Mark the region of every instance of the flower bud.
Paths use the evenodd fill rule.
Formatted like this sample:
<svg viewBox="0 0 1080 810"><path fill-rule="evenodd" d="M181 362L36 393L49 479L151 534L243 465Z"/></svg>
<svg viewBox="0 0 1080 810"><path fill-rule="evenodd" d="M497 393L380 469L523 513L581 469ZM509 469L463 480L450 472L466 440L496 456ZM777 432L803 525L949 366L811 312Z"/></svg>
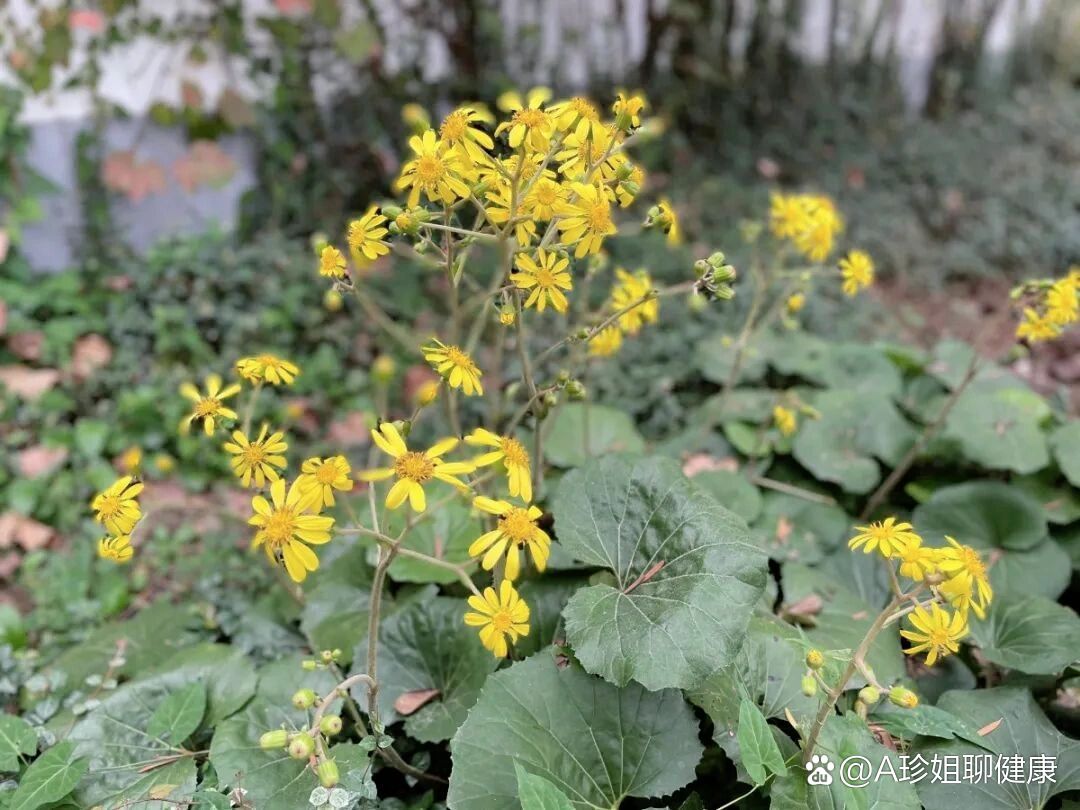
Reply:
<svg viewBox="0 0 1080 810"><path fill-rule="evenodd" d="M801 690L803 695L807 697L813 697L817 691L817 682L813 675L804 675L801 680Z"/></svg>
<svg viewBox="0 0 1080 810"><path fill-rule="evenodd" d="M696 313L701 312L707 307L708 299L703 295L696 291L691 294L688 300L688 304L691 311Z"/></svg>
<svg viewBox="0 0 1080 810"><path fill-rule="evenodd" d="M439 391L439 383L433 380L424 383L417 388L416 397L417 404L423 407L429 405L437 399Z"/></svg>
<svg viewBox="0 0 1080 810"><path fill-rule="evenodd" d="M558 373L556 378L558 384L563 385L570 381L570 375L569 371L565 369L561 369Z"/></svg>
<svg viewBox="0 0 1080 810"><path fill-rule="evenodd" d="M291 700L294 707L301 710L305 710L310 708L314 705L316 698L314 691L309 688L303 688L294 693Z"/></svg>
<svg viewBox="0 0 1080 810"><path fill-rule="evenodd" d="M391 204L381 206L381 213L390 220L397 218L403 211L402 207L392 204Z"/></svg>
<svg viewBox="0 0 1080 810"><path fill-rule="evenodd" d="M553 392L549 391L543 396L542 401L548 408L553 407L558 404L558 399L557 395Z"/></svg>
<svg viewBox="0 0 1080 810"><path fill-rule="evenodd" d="M265 751L271 751L285 748L289 742L289 733L284 729L276 729L262 734L259 741L260 748Z"/></svg>
<svg viewBox="0 0 1080 810"><path fill-rule="evenodd" d="M342 729L343 725L340 716L334 715L323 716L320 722L320 732L326 736L336 736Z"/></svg>
<svg viewBox="0 0 1080 810"><path fill-rule="evenodd" d="M808 667L813 670L817 670L821 669L825 661L824 657L821 651L816 649L811 649L806 653L805 662Z"/></svg>
<svg viewBox="0 0 1080 810"><path fill-rule="evenodd" d="M500 308L498 318L500 324L504 326L512 326L516 321L516 313L513 307L509 305L507 305Z"/></svg>
<svg viewBox="0 0 1080 810"><path fill-rule="evenodd" d="M326 310L330 312L336 312L341 310L343 306L343 299L340 293L335 289L328 289L325 293L323 299L323 305Z"/></svg>
<svg viewBox="0 0 1080 810"><path fill-rule="evenodd" d="M577 340L582 341L589 339L591 333L589 329L585 328L581 328L573 335Z"/></svg>
<svg viewBox="0 0 1080 810"><path fill-rule="evenodd" d="M338 783L340 779L339 770L335 761L331 759L327 759L317 765L317 774L321 785L325 788L329 789L335 787Z"/></svg>
<svg viewBox="0 0 1080 810"><path fill-rule="evenodd" d="M867 685L860 690L858 694L858 699L865 703L869 707L877 703L881 697L880 690L872 685Z"/></svg>
<svg viewBox="0 0 1080 810"><path fill-rule="evenodd" d="M372 363L371 370L371 375L376 382L385 384L392 380L396 369L396 365L392 357L385 355L381 355ZM322 655L323 663L330 663L332 660L330 650L323 650Z"/></svg>
<svg viewBox="0 0 1080 810"><path fill-rule="evenodd" d="M585 399L587 395L586 387L578 380L569 380L566 385L566 389L567 395L570 401L580 401Z"/></svg>
<svg viewBox="0 0 1080 810"><path fill-rule="evenodd" d="M625 161L621 163L616 171L616 176L619 181L624 181L630 179L634 171L634 166L630 161Z"/></svg>
<svg viewBox="0 0 1080 810"><path fill-rule="evenodd" d="M302 668L306 671L314 671L317 667L317 661L310 659L306 659L301 664Z"/></svg>
<svg viewBox="0 0 1080 810"><path fill-rule="evenodd" d="M890 689L888 697L891 703L902 708L913 709L918 705L919 701L917 695L913 692L901 686L897 685Z"/></svg>
<svg viewBox="0 0 1080 810"><path fill-rule="evenodd" d="M288 743L288 752L290 757L299 760L304 760L311 756L315 748L314 739L306 732L301 732L294 735Z"/></svg>

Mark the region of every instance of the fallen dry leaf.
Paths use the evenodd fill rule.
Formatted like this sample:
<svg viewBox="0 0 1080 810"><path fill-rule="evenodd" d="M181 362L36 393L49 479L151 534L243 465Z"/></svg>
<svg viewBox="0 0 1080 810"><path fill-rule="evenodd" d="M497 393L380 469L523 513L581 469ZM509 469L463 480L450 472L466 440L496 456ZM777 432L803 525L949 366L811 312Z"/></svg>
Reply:
<svg viewBox="0 0 1080 810"><path fill-rule="evenodd" d="M42 354L45 336L43 332L37 330L15 333L7 337L7 346L13 353L21 359L32 362L39 360Z"/></svg>
<svg viewBox="0 0 1080 810"><path fill-rule="evenodd" d="M8 579L17 571L21 563L22 555L16 552L10 552L0 556L0 579Z"/></svg>
<svg viewBox="0 0 1080 810"><path fill-rule="evenodd" d="M788 539L793 529L793 523L784 516L780 516L776 524L775 535L776 539L781 543L785 543Z"/></svg>
<svg viewBox="0 0 1080 810"><path fill-rule="evenodd" d="M71 369L74 377L79 381L84 381L108 364L112 357L113 351L111 346L105 338L96 334L89 334L79 338L74 345L72 354Z"/></svg>
<svg viewBox="0 0 1080 810"><path fill-rule="evenodd" d="M187 153L174 162L172 169L174 177L188 194L203 186L220 187L227 183L236 173L236 164L232 159L215 141L199 140L191 144Z"/></svg>
<svg viewBox="0 0 1080 810"><path fill-rule="evenodd" d="M17 545L26 551L31 551L39 549L47 545L54 535L54 531L51 527L13 511L0 514L0 548L9 548L13 545Z"/></svg>
<svg viewBox="0 0 1080 810"><path fill-rule="evenodd" d="M34 401L55 386L60 381L60 372L54 369L34 369L18 365L0 366L0 384L16 395L28 401Z"/></svg>
<svg viewBox="0 0 1080 810"><path fill-rule="evenodd" d="M799 624L812 626L816 624L816 616L822 611L824 604L822 599L817 593L812 593L781 609L782 616L793 620Z"/></svg>
<svg viewBox="0 0 1080 810"><path fill-rule="evenodd" d="M440 690L436 689L426 689L406 692L397 697L394 702L394 708L400 715L407 716L413 714L424 705L429 702L440 694Z"/></svg>
<svg viewBox="0 0 1080 810"><path fill-rule="evenodd" d="M47 447L43 445L36 445L16 453L16 468L24 478L34 479L50 473L64 462L68 456L68 449L61 447Z"/></svg>
<svg viewBox="0 0 1080 810"><path fill-rule="evenodd" d="M738 460L733 457L716 458L706 453L695 453L687 456L684 460L682 466L683 474L688 477L692 477L700 473L720 470L734 472L738 472Z"/></svg>
<svg viewBox="0 0 1080 810"><path fill-rule="evenodd" d="M986 736L996 730L1003 722L1003 718L1000 718L980 728L976 733L980 736Z"/></svg>

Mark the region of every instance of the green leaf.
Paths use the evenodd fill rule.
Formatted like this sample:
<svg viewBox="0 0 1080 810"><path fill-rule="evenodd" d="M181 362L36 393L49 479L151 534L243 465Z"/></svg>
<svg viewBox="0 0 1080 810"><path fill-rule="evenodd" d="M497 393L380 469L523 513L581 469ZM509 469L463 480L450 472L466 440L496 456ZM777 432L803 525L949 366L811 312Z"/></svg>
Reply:
<svg viewBox="0 0 1080 810"><path fill-rule="evenodd" d="M638 432L630 415L623 411L607 406L588 403L569 403L558 410L552 418L544 453L547 460L559 467L578 467L597 456L609 453L624 452L639 452L644 449L644 441Z"/></svg>
<svg viewBox="0 0 1080 810"><path fill-rule="evenodd" d="M332 649L341 649L346 655L350 655L360 639L365 636L368 622L370 591L340 582L323 582L307 593L301 617L301 628L315 650Z"/></svg>
<svg viewBox="0 0 1080 810"><path fill-rule="evenodd" d="M780 775L786 772L786 764L768 723L761 710L751 701L744 696L740 703L737 737L743 765L756 786L764 785L769 774Z"/></svg>
<svg viewBox="0 0 1080 810"><path fill-rule="evenodd" d="M157 737L172 745L178 745L185 741L199 726L206 710L207 698L206 688L202 682L195 682L186 687L169 695L158 707L150 718L147 727L147 734L153 737Z"/></svg>
<svg viewBox="0 0 1080 810"><path fill-rule="evenodd" d="M750 614L766 583L766 556L749 543L746 525L682 475L679 465L669 459L608 456L564 476L552 505L557 536L564 549L579 560L610 571L616 582L580 589L564 609L567 638L585 669L622 686L633 679L652 689L674 686L691 689L719 667L729 664L739 650Z"/></svg>
<svg viewBox="0 0 1080 810"><path fill-rule="evenodd" d="M841 544L850 528L850 519L839 507L816 503L791 495L770 492L765 496L762 514L752 527L757 544L767 552L772 559L779 561L794 561L812 564L819 562L827 553Z"/></svg>
<svg viewBox="0 0 1080 810"><path fill-rule="evenodd" d="M880 479L880 468L875 458L894 465L914 442L914 431L889 399L881 395L847 390L831 390L816 396L814 406L822 414L819 419L805 420L795 437L792 455L818 479L839 484L845 491L858 494L870 492Z"/></svg>
<svg viewBox="0 0 1080 810"><path fill-rule="evenodd" d="M926 373L932 376L945 385L950 390L955 390L962 382L975 354L975 350L966 342L950 339L940 341L934 348L930 360L925 369Z"/></svg>
<svg viewBox="0 0 1080 810"><path fill-rule="evenodd" d="M1056 758L1054 781L1039 783L1025 778L1021 784L998 784L996 769L989 780L976 786L966 783L948 784L927 779L916 784L920 799L927 810L951 810L972 806L974 798L982 810L994 810L1042 808L1058 793L1080 789L1080 742L1065 737L1050 723L1026 689L994 688L971 691L951 691L942 696L937 706L961 718L970 727L982 729L994 724L992 730L980 737L982 746L998 755L1021 756L1027 769L1031 757L1038 756ZM935 756L956 756L962 761L965 756L985 756L987 751L960 739L946 741L922 739L917 741L912 751L930 760Z"/></svg>
<svg viewBox="0 0 1080 810"><path fill-rule="evenodd" d="M693 481L716 499L720 504L740 517L748 523L752 523L762 513L763 499L760 490L747 480L746 476L727 470L710 470L694 476Z"/></svg>
<svg viewBox="0 0 1080 810"><path fill-rule="evenodd" d="M987 612L985 621L972 616L970 624L972 639L981 649L984 656L993 663L1029 674L1057 674L1080 658L1080 618L1069 608L1041 596L1012 596L1005 598L996 595Z"/></svg>
<svg viewBox="0 0 1080 810"><path fill-rule="evenodd" d="M978 382L968 388L960 397L947 419L943 436L957 441L965 457L991 470L1007 470L1022 474L1035 472L1050 463L1046 438L1040 428L1040 422L1043 417L1035 402L1045 408L1045 403L1033 392L1017 388L998 388Z"/></svg>
<svg viewBox="0 0 1080 810"><path fill-rule="evenodd" d="M978 730L957 716L936 706L921 703L912 709L900 708L884 701L871 718L873 723L882 727L893 736L910 741L919 736L947 739L960 738L981 746Z"/></svg>
<svg viewBox="0 0 1080 810"><path fill-rule="evenodd" d="M35 731L26 721L18 717L4 713L0 713L0 771L16 772L20 769L21 755L33 755L37 750L38 739Z"/></svg>
<svg viewBox="0 0 1080 810"><path fill-rule="evenodd" d="M915 509L913 522L922 534L937 537L952 536L959 542L981 549L1027 550L1046 539L1048 528L1040 504L1023 491L1003 483L991 481L976 481L938 489L929 501Z"/></svg>
<svg viewBox="0 0 1080 810"><path fill-rule="evenodd" d="M718 333L699 342L696 350L695 363L705 379L723 386L730 376L735 358L735 341L728 335ZM766 358L762 345L755 345L753 342L746 346L735 382L742 383L759 381L764 375L766 370Z"/></svg>
<svg viewBox="0 0 1080 810"><path fill-rule="evenodd" d="M772 443L767 433L761 431L753 425L739 421L725 421L722 428L724 436L737 451L743 455L753 458L765 456L772 452Z"/></svg>
<svg viewBox="0 0 1080 810"><path fill-rule="evenodd" d="M407 693L437 690L437 695L405 719L406 733L423 742L437 742L449 739L465 719L489 673L497 666L498 660L483 647L475 630L464 623L465 604L460 598L436 597L414 603L394 613L381 623L378 649L380 681L383 685L379 692L380 718L386 725L400 719L394 702ZM361 705L366 705L367 689L361 685L352 690ZM365 662L366 639L360 642L354 661Z"/></svg>
<svg viewBox="0 0 1080 810"><path fill-rule="evenodd" d="M67 796L87 771L88 763L86 759L74 757L75 745L68 740L57 744L45 752L28 767L10 801L10 810L31 810L60 800Z"/></svg>
<svg viewBox="0 0 1080 810"><path fill-rule="evenodd" d="M829 388L856 391L870 395L892 397L900 393L902 386L901 375L895 365L878 349L868 346L846 343L833 345L828 354L827 362L821 367L820 372L810 379Z"/></svg>
<svg viewBox="0 0 1080 810"><path fill-rule="evenodd" d="M1054 431L1050 438L1050 445L1053 451L1054 457L1066 479L1075 487L1080 488L1080 420L1072 420Z"/></svg>
<svg viewBox="0 0 1080 810"><path fill-rule="evenodd" d="M432 518L417 525L409 530L409 548L449 562L462 565L468 570L476 566L467 549L485 530L479 517L467 502L452 501L439 509ZM389 576L397 582L431 583L446 584L459 581L455 572L407 556L397 556L388 569ZM407 517L403 512L392 512L386 532L394 537L404 528Z"/></svg>
<svg viewBox="0 0 1080 810"><path fill-rule="evenodd" d="M515 763L515 769L517 777L518 793L521 804L522 810L573 810L573 805L564 793L543 777L530 774L523 769L519 764Z"/></svg>
<svg viewBox="0 0 1080 810"><path fill-rule="evenodd" d="M636 683L620 688L571 666L559 669L549 653L543 652L490 676L475 706L451 742L453 764L447 801L450 810L515 810L519 805L515 762L528 772L546 778L581 810L617 807L625 797L650 798L669 795L694 779L695 769L703 750L698 740L698 724L678 690L647 691Z"/></svg>
<svg viewBox="0 0 1080 810"><path fill-rule="evenodd" d="M539 578L522 582L518 590L520 595L530 607L530 634L518 641L515 648L521 657L526 657L556 642L561 642L564 635L562 612L572 595L581 588L588 584L588 578L579 576L553 576L550 571Z"/></svg>
<svg viewBox="0 0 1080 810"><path fill-rule="evenodd" d="M103 421L83 418L75 424L74 433L74 446L85 458L95 458L101 455L105 447L109 432L109 425Z"/></svg>
<svg viewBox="0 0 1080 810"><path fill-rule="evenodd" d="M1047 522L1057 525L1068 525L1080 519L1080 490L1063 481L1058 484L1044 474L1012 478L1011 483L1041 503Z"/></svg>
<svg viewBox="0 0 1080 810"><path fill-rule="evenodd" d="M339 30L334 36L334 43L340 53L354 63L360 63L367 59L379 42L377 32L367 21L356 24L349 28Z"/></svg>

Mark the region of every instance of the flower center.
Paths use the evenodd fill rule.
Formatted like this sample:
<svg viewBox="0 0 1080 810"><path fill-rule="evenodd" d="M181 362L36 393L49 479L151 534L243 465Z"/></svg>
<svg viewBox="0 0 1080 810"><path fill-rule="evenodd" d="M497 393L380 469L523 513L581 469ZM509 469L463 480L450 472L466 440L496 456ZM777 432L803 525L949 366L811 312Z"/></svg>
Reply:
<svg viewBox="0 0 1080 810"><path fill-rule="evenodd" d="M120 512L121 506L121 501L119 497L115 496L105 496L98 502L98 510L103 518L112 518Z"/></svg>
<svg viewBox="0 0 1080 810"><path fill-rule="evenodd" d="M245 450L244 455L246 462L250 465L254 465L262 463L266 457L266 453L263 447L257 444L249 444Z"/></svg>
<svg viewBox="0 0 1080 810"><path fill-rule="evenodd" d="M505 457L505 462L507 466L516 466L529 467L529 459L528 454L521 442L514 438L503 438L501 441L501 449Z"/></svg>
<svg viewBox="0 0 1080 810"><path fill-rule="evenodd" d="M418 483L424 483L432 477L434 469L434 463L422 453L413 451L405 453L396 459L394 468L397 476Z"/></svg>
<svg viewBox="0 0 1080 810"><path fill-rule="evenodd" d="M508 537L519 545L524 545L532 538L535 530L535 525L525 509L514 508L499 520L499 529Z"/></svg>
<svg viewBox="0 0 1080 810"><path fill-rule="evenodd" d="M932 628L928 633L930 643L935 646L939 646L944 647L949 639L949 634L945 629L939 628Z"/></svg>
<svg viewBox="0 0 1080 810"><path fill-rule="evenodd" d="M540 266L534 275L540 287L549 288L555 286L554 275L549 269Z"/></svg>
<svg viewBox="0 0 1080 810"><path fill-rule="evenodd" d="M547 115L544 111L533 108L524 108L514 113L513 118L513 123L523 125L528 128L535 128L544 126L547 121Z"/></svg>
<svg viewBox="0 0 1080 810"><path fill-rule="evenodd" d="M195 411L197 417L204 417L216 414L220 407L220 402L217 398L207 397L202 399L196 404Z"/></svg>
<svg viewBox="0 0 1080 810"><path fill-rule="evenodd" d="M420 157L417 162L417 167L416 172L422 183L427 184L432 184L441 179L445 172L444 165L442 159L432 154L428 154Z"/></svg>
<svg viewBox="0 0 1080 810"><path fill-rule="evenodd" d="M444 141L451 142L455 142L459 140L464 136L467 129L468 122L465 114L458 111L450 114L445 118L440 128L440 136Z"/></svg>
<svg viewBox="0 0 1080 810"><path fill-rule="evenodd" d="M599 114L593 104L585 98L579 97L574 97L570 103L570 107L582 118L592 121L599 121Z"/></svg>
<svg viewBox="0 0 1080 810"><path fill-rule="evenodd" d="M512 618L508 610L500 610L491 617L491 624L499 631L504 633L509 631L513 623Z"/></svg>
<svg viewBox="0 0 1080 810"><path fill-rule="evenodd" d="M540 181L535 188L535 199L540 205L549 206L554 204L558 198L558 186L550 182Z"/></svg>
<svg viewBox="0 0 1080 810"><path fill-rule="evenodd" d="M268 518L263 530L268 545L274 550L282 547L289 541L295 532L295 518L293 512L287 508L276 511Z"/></svg>
<svg viewBox="0 0 1080 810"><path fill-rule="evenodd" d="M322 484L332 484L336 479L338 474L337 467L332 463L328 461L321 464L316 473L316 479Z"/></svg>
<svg viewBox="0 0 1080 810"><path fill-rule="evenodd" d="M591 205L586 212L586 218L592 230L599 232L608 230L611 226L610 211L606 200L601 200Z"/></svg>
<svg viewBox="0 0 1080 810"><path fill-rule="evenodd" d="M984 564L977 552L969 548L963 548L960 555L960 560L966 572L972 576L978 578L984 578L986 573Z"/></svg>
<svg viewBox="0 0 1080 810"><path fill-rule="evenodd" d="M462 368L469 368L472 364L471 357L456 346L447 346L446 351L447 359L456 366Z"/></svg>

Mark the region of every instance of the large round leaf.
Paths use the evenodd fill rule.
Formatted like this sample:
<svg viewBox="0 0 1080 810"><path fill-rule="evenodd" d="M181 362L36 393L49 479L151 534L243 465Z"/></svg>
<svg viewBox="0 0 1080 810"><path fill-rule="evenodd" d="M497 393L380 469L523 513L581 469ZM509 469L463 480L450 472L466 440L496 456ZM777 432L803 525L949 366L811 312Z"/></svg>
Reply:
<svg viewBox="0 0 1080 810"><path fill-rule="evenodd" d="M839 507L813 502L783 493L770 492L765 496L763 512L753 525L753 534L772 559L779 561L792 561L813 564L819 562L823 556L845 540L850 527L850 519Z"/></svg>
<svg viewBox="0 0 1080 810"><path fill-rule="evenodd" d="M753 521L760 515L763 504L762 493L744 475L728 470L710 470L694 476L693 482L708 492L722 505L749 523Z"/></svg>
<svg viewBox="0 0 1080 810"><path fill-rule="evenodd" d="M468 546L484 532L483 524L466 501L455 500L441 507L432 517L409 530L407 543L410 548L437 558L469 568L473 567L473 559L468 553ZM392 561L387 574L397 582L406 582L447 584L457 581L457 573L411 557L399 556ZM395 537L404 527L407 515L401 511L391 513L385 533Z"/></svg>
<svg viewBox="0 0 1080 810"><path fill-rule="evenodd" d="M1056 460L1067 480L1074 486L1080 488L1080 420L1073 420L1059 428L1051 435L1050 442Z"/></svg>
<svg viewBox="0 0 1080 810"><path fill-rule="evenodd" d="M747 526L683 476L677 464L669 459L614 456L598 459L563 478L554 502L555 528L561 545L576 558L611 572L615 585L601 584L579 590L565 608L567 638L585 668L621 686L634 679L651 689L669 687L692 688L718 668L731 662L741 646L747 623L766 581L766 557L749 542Z"/></svg>
<svg viewBox="0 0 1080 810"><path fill-rule="evenodd" d="M1046 438L1039 426L1044 413L1037 406L1047 407L1035 393L1019 388L998 388L977 384L967 389L960 397L947 419L943 436L957 440L964 456L988 469L1012 471L1023 474L1037 471L1050 463Z"/></svg>
<svg viewBox="0 0 1080 810"><path fill-rule="evenodd" d="M576 467L601 454L624 452L640 452L644 447L644 442L630 416L623 411L607 406L588 403L569 403L556 412L546 434L548 438L544 452L546 459L556 466L565 467Z"/></svg>
<svg viewBox="0 0 1080 810"><path fill-rule="evenodd" d="M528 656L551 644L564 642L564 634L562 613L566 604L575 592L588 584L587 577L570 575L562 576L553 575L549 567L548 572L538 578L522 582L518 589L521 596L530 607L530 634L518 640L515 647L520 656Z"/></svg>
<svg viewBox="0 0 1080 810"><path fill-rule="evenodd" d="M1015 596L1008 598L996 598L989 608L984 621L972 616L971 627L971 638L981 648L985 658L996 664L1030 674L1056 674L1080 659L1080 619L1073 610L1041 596Z"/></svg>
<svg viewBox="0 0 1080 810"><path fill-rule="evenodd" d="M542 652L490 677L472 711L451 742L453 766L447 800L450 810L516 810L519 806L515 762L529 773L543 777L565 794L578 809L617 808L625 797L654 798L668 795L692 781L703 749L698 740L698 723L678 690L648 692L636 683L620 688L572 667L558 668L549 652Z"/></svg>
<svg viewBox="0 0 1080 810"><path fill-rule="evenodd" d="M735 340L728 335L719 333L698 342L695 358L696 365L705 379L721 385L725 384L731 374L736 356ZM762 345L751 343L744 349L736 382L754 382L761 379L766 371L765 352Z"/></svg>
<svg viewBox="0 0 1080 810"><path fill-rule="evenodd" d="M958 541L982 549L996 549L1023 550L1032 548L1047 537L1048 527L1040 504L1025 492L1000 482L976 481L943 488L936 491L928 501L917 508L913 517L916 528L929 539L939 540L948 534Z"/></svg>
<svg viewBox="0 0 1080 810"><path fill-rule="evenodd" d="M435 597L410 604L382 621L378 648L380 720L388 724L400 717L394 705L403 695L428 693L434 689L436 694L405 719L405 729L410 736L425 742L438 742L450 738L466 717L489 673L495 669L498 660L483 647L476 632L464 624L465 603L459 598ZM367 640L360 641L355 659L363 672ZM362 705L366 705L367 689L359 686L353 690Z"/></svg>

